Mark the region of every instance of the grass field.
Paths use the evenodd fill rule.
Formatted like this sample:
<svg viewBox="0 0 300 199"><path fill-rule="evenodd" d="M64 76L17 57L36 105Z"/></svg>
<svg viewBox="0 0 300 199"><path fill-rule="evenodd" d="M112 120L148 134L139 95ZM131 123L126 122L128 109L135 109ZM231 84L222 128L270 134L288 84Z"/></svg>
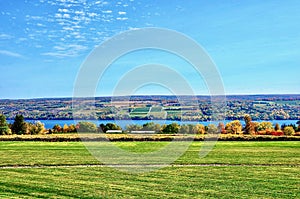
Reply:
<svg viewBox="0 0 300 199"><path fill-rule="evenodd" d="M197 157L201 146L201 142L194 142L183 156L178 159L173 165L150 173L132 174L119 171L115 169L106 167L82 167L82 165L92 165L101 164L90 155L81 142L0 142L0 161L1 171L0 184L0 198L71 198L151 198L300 198L300 142L218 142L215 148L204 158ZM115 142L120 148L133 152L143 153L155 150L169 144L166 142ZM22 168L21 165L46 165L40 168ZM61 166L54 168L47 165L73 165L74 167ZM4 166L16 166L14 168Z"/></svg>

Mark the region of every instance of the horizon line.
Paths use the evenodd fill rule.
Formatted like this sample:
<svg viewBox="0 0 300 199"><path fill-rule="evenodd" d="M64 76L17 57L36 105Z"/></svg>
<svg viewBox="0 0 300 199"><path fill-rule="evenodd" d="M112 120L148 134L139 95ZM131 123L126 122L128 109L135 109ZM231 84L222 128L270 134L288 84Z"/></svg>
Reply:
<svg viewBox="0 0 300 199"><path fill-rule="evenodd" d="M244 93L246 94L237 93L239 94L232 94L218 95L198 94L193 95L185 94L176 95L164 94L146 94L126 95L122 95L114 96L110 95L94 96L95 97L89 96L81 97L65 96L61 96L45 97L41 97L17 98L0 98L0 100L28 100L47 99L63 99L82 98L90 98L113 97L144 97L151 96L164 97L183 96L211 97L212 96L252 96L280 96L295 95L299 95L300 97L300 93L287 93L283 94L265 93L250 94Z"/></svg>

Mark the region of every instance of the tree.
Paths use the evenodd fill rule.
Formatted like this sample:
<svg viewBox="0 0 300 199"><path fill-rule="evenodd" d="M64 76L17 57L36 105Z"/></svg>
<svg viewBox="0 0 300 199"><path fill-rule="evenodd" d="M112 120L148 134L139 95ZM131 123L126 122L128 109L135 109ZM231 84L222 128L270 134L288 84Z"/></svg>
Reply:
<svg viewBox="0 0 300 199"><path fill-rule="evenodd" d="M70 124L69 127L69 132L73 133L78 131L76 131L76 126L74 124Z"/></svg>
<svg viewBox="0 0 300 199"><path fill-rule="evenodd" d="M0 135L7 135L11 134L11 131L6 120L6 117L2 114L0 114Z"/></svg>
<svg viewBox="0 0 300 199"><path fill-rule="evenodd" d="M239 120L235 120L233 121L232 121L226 124L225 128L228 133L237 134L237 133L241 133L242 131L242 125Z"/></svg>
<svg viewBox="0 0 300 199"><path fill-rule="evenodd" d="M207 133L210 134L217 134L218 132L218 127L217 129L216 125L212 124L208 124L210 125L207 125Z"/></svg>
<svg viewBox="0 0 300 199"><path fill-rule="evenodd" d="M244 132L246 134L253 134L254 132L254 125L253 125L251 116L247 114L247 115L244 116L245 125Z"/></svg>
<svg viewBox="0 0 300 199"><path fill-rule="evenodd" d="M295 134L295 131L293 127L292 126L288 126L283 129L285 130L283 130L285 135L291 135Z"/></svg>
<svg viewBox="0 0 300 199"><path fill-rule="evenodd" d="M158 124L153 123L155 122L148 122L144 124L143 125L142 130L147 131L152 131L159 132L161 128L162 127Z"/></svg>
<svg viewBox="0 0 300 199"><path fill-rule="evenodd" d="M176 123L172 123L170 124L169 124L163 127L162 132L168 134L168 133L172 133L177 134L179 132L180 126Z"/></svg>
<svg viewBox="0 0 300 199"><path fill-rule="evenodd" d="M142 130L142 126L137 124L132 124L130 125L126 125L126 131L130 132L133 131L138 131Z"/></svg>
<svg viewBox="0 0 300 199"><path fill-rule="evenodd" d="M63 133L68 133L69 131L69 126L66 124L65 123L62 129Z"/></svg>
<svg viewBox="0 0 300 199"><path fill-rule="evenodd" d="M11 129L12 127L12 132L16 134L26 134L27 132L27 125L25 121L24 122L24 118L23 115L16 115L15 119L14 120L14 124L13 122Z"/></svg>
<svg viewBox="0 0 300 199"><path fill-rule="evenodd" d="M193 134L204 134L205 132L205 126L202 124L197 124L193 126L192 131Z"/></svg>
<svg viewBox="0 0 300 199"><path fill-rule="evenodd" d="M116 124L112 123L102 124L104 123L100 124L98 130L99 132L103 132L105 133L109 130L122 130L122 128Z"/></svg>
<svg viewBox="0 0 300 199"><path fill-rule="evenodd" d="M55 124L52 129L53 129L52 132L55 133L61 133L62 132L62 128L59 124Z"/></svg>
<svg viewBox="0 0 300 199"><path fill-rule="evenodd" d="M225 134L226 132L224 123L221 122L219 123L217 129L218 127L218 132L222 134Z"/></svg>
<svg viewBox="0 0 300 199"><path fill-rule="evenodd" d="M27 126L29 135L30 134L41 134L45 132L45 129L44 124L39 121L35 122L37 123L28 123Z"/></svg>
<svg viewBox="0 0 300 199"><path fill-rule="evenodd" d="M86 132L90 133L93 132L97 132L97 128L96 124L92 123L93 122L82 121L80 122L78 122L78 131L81 132Z"/></svg>
<svg viewBox="0 0 300 199"><path fill-rule="evenodd" d="M280 126L277 122L275 125L275 131L277 131L281 130Z"/></svg>
<svg viewBox="0 0 300 199"><path fill-rule="evenodd" d="M187 134L191 133L191 130L190 125L186 124L184 124L180 126L180 133L183 134Z"/></svg>
<svg viewBox="0 0 300 199"><path fill-rule="evenodd" d="M266 130L267 132L267 130L271 131L274 130L273 125L271 122L267 122L265 121L260 123L259 123L258 127L258 131L262 131Z"/></svg>

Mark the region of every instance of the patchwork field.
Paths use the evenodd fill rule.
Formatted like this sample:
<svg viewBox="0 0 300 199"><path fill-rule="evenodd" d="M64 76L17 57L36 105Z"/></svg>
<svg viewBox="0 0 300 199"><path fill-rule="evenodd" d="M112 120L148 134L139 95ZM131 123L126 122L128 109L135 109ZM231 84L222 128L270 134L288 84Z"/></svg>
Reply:
<svg viewBox="0 0 300 199"><path fill-rule="evenodd" d="M0 142L0 198L71 198L152 198L300 198L300 146L299 142L218 142L214 149L204 158L198 158L201 142L193 142L184 155L168 167L148 173L134 174L124 172L104 166L91 155L81 142ZM115 142L114 144L125 150L138 153L152 152L169 144L167 142ZM124 162L123 166L134 167L131 162Z"/></svg>

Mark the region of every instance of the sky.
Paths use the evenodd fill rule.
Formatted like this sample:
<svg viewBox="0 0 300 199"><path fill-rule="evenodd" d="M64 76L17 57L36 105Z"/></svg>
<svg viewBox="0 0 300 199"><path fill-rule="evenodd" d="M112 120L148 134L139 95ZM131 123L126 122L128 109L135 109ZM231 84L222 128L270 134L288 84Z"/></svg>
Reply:
<svg viewBox="0 0 300 199"><path fill-rule="evenodd" d="M125 31L151 27L167 28L186 35L198 43L207 53L215 64L220 74L226 94L300 94L300 35L300 1L296 0L237 1L225 0L204 1L200 0L175 0L169 1L155 0L151 1L141 0L119 0L115 1L83 0L22 0L14 1L0 0L0 99L55 97L72 97L75 83L82 65L93 50L103 42L116 35ZM131 70L140 65L154 63L166 65L179 73L189 84L194 90L196 94L209 94L209 90L203 78L194 72L189 63L169 53L149 49L124 55L114 62L101 77L95 95L100 96L112 95L118 81ZM172 94L169 88L157 84L140 86L133 94Z"/></svg>

